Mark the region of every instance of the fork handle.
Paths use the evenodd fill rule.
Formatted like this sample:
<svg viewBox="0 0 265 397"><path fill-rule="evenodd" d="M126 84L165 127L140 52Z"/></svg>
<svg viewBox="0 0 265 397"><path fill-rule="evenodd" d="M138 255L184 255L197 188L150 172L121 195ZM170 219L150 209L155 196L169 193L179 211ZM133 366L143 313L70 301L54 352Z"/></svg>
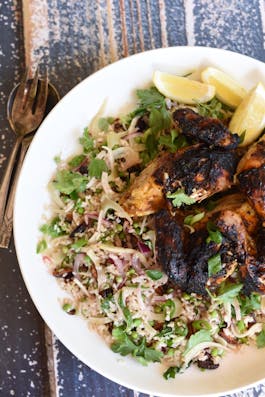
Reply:
<svg viewBox="0 0 265 397"><path fill-rule="evenodd" d="M32 139L32 137L23 139L22 144L18 162L15 173L14 178L8 198L7 203L4 214L3 221L0 226L0 248L8 248L10 241L12 233L13 223L13 212L14 200L18 179L23 162L25 156Z"/></svg>
<svg viewBox="0 0 265 397"><path fill-rule="evenodd" d="M0 192L0 226L3 222L3 220L6 203L8 193L13 169L16 161L17 153L21 144L23 138L22 136L18 136L16 140L10 155L6 169L1 183Z"/></svg>

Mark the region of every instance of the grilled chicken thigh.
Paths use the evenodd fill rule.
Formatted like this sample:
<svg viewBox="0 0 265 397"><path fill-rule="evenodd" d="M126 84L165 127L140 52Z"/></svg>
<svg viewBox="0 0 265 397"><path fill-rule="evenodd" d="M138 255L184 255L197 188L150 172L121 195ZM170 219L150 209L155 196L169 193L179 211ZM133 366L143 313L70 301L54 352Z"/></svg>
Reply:
<svg viewBox="0 0 265 397"><path fill-rule="evenodd" d="M237 170L237 178L241 189L245 194L248 199L253 206L263 222L265 222L265 135L263 135L259 141L253 144L239 162Z"/></svg>
<svg viewBox="0 0 265 397"><path fill-rule="evenodd" d="M176 110L173 114L173 118L177 125L181 130L183 134L187 137L206 144L208 146L210 146L225 149L233 149L237 147L239 143L240 139L237 134L232 134L225 126L220 120L213 118L203 117L198 114L189 108L182 108Z"/></svg>
<svg viewBox="0 0 265 397"><path fill-rule="evenodd" d="M198 144L181 149L175 153L167 153L162 155L152 162L147 167L135 180L127 192L125 192L120 202L124 209L132 216L142 216L157 212L160 208L165 207L166 201L172 206L169 196L179 190L189 196L192 202L199 202L209 197L218 192L223 191L231 187L237 163L237 157L234 151L223 151L218 149L212 150L201 144Z"/></svg>

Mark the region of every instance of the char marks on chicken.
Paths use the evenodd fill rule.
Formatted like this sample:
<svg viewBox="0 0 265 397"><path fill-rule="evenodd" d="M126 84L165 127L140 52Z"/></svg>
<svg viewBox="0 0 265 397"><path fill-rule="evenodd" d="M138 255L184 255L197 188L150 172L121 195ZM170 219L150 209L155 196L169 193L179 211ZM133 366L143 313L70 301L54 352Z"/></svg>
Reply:
<svg viewBox="0 0 265 397"><path fill-rule="evenodd" d="M154 173L159 185L163 184L163 190L166 197L180 189L184 189L185 193L197 203L219 192L226 190L231 187L237 163L237 157L234 151L224 151L216 149L212 150L202 144L197 144L180 150L175 153L168 156L166 161L164 161L162 166Z"/></svg>
<svg viewBox="0 0 265 397"><path fill-rule="evenodd" d="M234 149L239 145L240 139L237 134L232 134L223 123L219 120L214 118L204 117L201 116L189 108L182 108L176 110L173 114L173 118L177 125L185 136L196 141L205 143L208 146L216 147L229 150Z"/></svg>

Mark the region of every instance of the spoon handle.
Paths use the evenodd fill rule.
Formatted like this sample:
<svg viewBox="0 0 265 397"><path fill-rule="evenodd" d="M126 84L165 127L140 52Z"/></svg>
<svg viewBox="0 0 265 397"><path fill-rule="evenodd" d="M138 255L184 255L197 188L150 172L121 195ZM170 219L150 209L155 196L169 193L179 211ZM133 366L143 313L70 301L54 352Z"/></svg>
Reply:
<svg viewBox="0 0 265 397"><path fill-rule="evenodd" d="M2 224L3 220L6 203L8 193L13 169L16 161L17 153L23 138L22 136L19 136L16 140L10 155L6 169L1 183L0 192L0 225Z"/></svg>
<svg viewBox="0 0 265 397"><path fill-rule="evenodd" d="M0 226L0 248L8 248L10 241L12 233L13 225L13 210L16 187L18 179L23 162L25 156L28 148L32 140L32 136L25 138L22 142L21 149L17 166L13 181L8 198L7 203L4 214L3 221Z"/></svg>

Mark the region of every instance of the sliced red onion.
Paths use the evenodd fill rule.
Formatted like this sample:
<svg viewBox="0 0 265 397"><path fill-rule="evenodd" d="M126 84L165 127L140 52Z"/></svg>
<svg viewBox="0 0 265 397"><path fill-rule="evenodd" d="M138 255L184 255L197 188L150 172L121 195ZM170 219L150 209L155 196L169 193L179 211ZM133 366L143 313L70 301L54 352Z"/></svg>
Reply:
<svg viewBox="0 0 265 397"><path fill-rule="evenodd" d="M45 255L44 256L43 254L42 259L45 264L51 264L52 262L51 258L49 256Z"/></svg>
<svg viewBox="0 0 265 397"><path fill-rule="evenodd" d="M121 275L123 275L125 271L124 267L125 267L124 261L123 261L116 255L111 253L110 252L109 257L113 262L117 268Z"/></svg>
<svg viewBox="0 0 265 397"><path fill-rule="evenodd" d="M79 267L84 263L85 255L84 253L80 253L75 256L75 258L73 268L73 273L76 278L80 280L79 271Z"/></svg>
<svg viewBox="0 0 265 397"><path fill-rule="evenodd" d="M150 248L145 244L141 241L138 241L137 244L140 252L144 254L147 254L151 252Z"/></svg>
<svg viewBox="0 0 265 397"><path fill-rule="evenodd" d="M139 259L137 255L133 255L132 258L131 265L135 271L136 271L138 275L143 275L144 273L144 272L141 267L140 264L140 263Z"/></svg>

